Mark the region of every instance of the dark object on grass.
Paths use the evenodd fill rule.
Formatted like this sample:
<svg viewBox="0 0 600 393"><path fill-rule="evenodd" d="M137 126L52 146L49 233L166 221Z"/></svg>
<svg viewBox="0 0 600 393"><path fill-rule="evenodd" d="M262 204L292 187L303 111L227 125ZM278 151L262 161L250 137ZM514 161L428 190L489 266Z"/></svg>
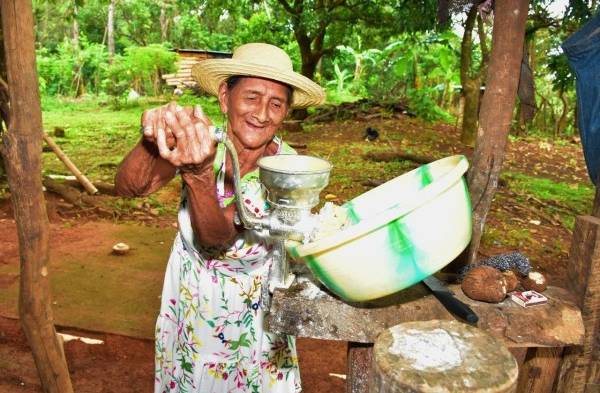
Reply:
<svg viewBox="0 0 600 393"><path fill-rule="evenodd" d="M58 138L62 138L65 137L65 132L64 128L60 127L54 127L54 136Z"/></svg>
<svg viewBox="0 0 600 393"><path fill-rule="evenodd" d="M368 141L372 141L376 140L379 136L379 133L377 129L371 127L367 127L365 131L365 140Z"/></svg>
<svg viewBox="0 0 600 393"><path fill-rule="evenodd" d="M490 266L502 271L515 270L523 276L527 275L531 270L531 265L528 258L524 255L518 252L509 253L493 256L470 265L465 266L459 270L459 275L462 280L466 273L475 267L482 266Z"/></svg>

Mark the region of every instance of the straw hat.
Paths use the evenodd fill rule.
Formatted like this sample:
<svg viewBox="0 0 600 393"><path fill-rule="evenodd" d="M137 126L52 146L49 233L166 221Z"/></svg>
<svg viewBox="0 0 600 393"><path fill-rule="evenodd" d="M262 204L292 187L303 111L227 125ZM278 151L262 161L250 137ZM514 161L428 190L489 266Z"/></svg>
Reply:
<svg viewBox="0 0 600 393"><path fill-rule="evenodd" d="M294 88L292 108L302 108L323 103L325 98L324 90L317 84L308 78L298 73L294 72L291 60L285 52L276 46L262 43L249 43L236 48L231 59L210 59L202 61L192 67L192 74L201 89L212 95L217 96L220 84L231 76L237 75L261 77L285 83Z"/></svg>

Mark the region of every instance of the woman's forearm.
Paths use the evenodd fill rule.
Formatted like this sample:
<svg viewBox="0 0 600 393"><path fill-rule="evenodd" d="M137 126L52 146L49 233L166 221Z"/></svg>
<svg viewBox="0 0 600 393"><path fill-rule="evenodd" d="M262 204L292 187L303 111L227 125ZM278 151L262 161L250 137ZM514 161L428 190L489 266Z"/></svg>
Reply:
<svg viewBox="0 0 600 393"><path fill-rule="evenodd" d="M211 168L199 174L191 172L182 172L182 178L187 187L188 193L188 204L192 226L197 241L200 245L207 246L219 246L231 244L238 232L238 230L233 222L233 217L235 213L235 206L233 204L225 208L220 207L216 194L217 194L214 176Z"/></svg>
<svg viewBox="0 0 600 393"><path fill-rule="evenodd" d="M118 195L131 197L147 195L157 190L168 182L175 176L176 168L171 164L160 157L158 150L155 144L142 139L125 158L120 165L115 180L115 189Z"/></svg>

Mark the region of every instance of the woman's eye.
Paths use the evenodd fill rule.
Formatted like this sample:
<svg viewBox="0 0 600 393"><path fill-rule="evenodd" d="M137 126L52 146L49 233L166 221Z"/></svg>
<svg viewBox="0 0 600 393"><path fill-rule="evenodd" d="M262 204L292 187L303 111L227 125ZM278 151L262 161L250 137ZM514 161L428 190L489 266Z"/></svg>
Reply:
<svg viewBox="0 0 600 393"><path fill-rule="evenodd" d="M277 102L273 102L272 104L275 108L279 108L283 105L281 103Z"/></svg>

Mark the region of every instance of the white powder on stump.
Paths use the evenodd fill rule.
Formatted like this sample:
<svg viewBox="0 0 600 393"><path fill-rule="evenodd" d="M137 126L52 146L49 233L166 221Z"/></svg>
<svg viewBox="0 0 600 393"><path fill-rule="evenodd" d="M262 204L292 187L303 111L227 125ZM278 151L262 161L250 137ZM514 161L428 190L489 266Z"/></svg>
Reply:
<svg viewBox="0 0 600 393"><path fill-rule="evenodd" d="M388 352L402 357L411 363L411 367L417 370L440 371L445 371L460 366L464 355L468 352L468 346L460 337L452 335L445 330L441 329L434 329L430 331L423 331L412 329L403 329L402 326L396 326L390 329L394 340Z"/></svg>
<svg viewBox="0 0 600 393"><path fill-rule="evenodd" d="M303 277L299 277L297 282L305 287L300 293L300 295L310 300L313 300L325 296L325 293L321 289L308 279Z"/></svg>

